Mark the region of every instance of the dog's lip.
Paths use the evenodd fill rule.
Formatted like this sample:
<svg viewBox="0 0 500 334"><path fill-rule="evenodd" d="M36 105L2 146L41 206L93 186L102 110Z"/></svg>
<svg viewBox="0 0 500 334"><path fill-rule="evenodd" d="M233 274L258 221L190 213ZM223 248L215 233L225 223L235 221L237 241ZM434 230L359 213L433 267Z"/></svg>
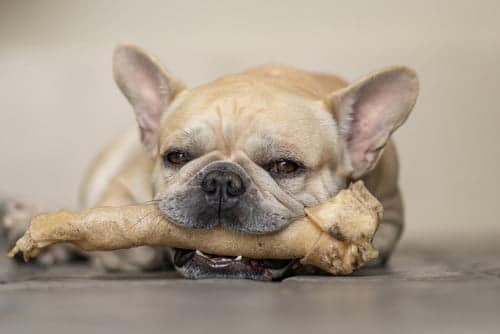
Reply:
<svg viewBox="0 0 500 334"><path fill-rule="evenodd" d="M187 268L195 268L199 271L203 271L207 273L208 278L212 273L214 277L222 276L227 277L242 277L263 280L275 280L284 277L288 271L296 261L294 260L255 259L238 256L222 256L205 253L199 250L183 249L174 248L173 251L172 262L178 271L182 272Z"/></svg>

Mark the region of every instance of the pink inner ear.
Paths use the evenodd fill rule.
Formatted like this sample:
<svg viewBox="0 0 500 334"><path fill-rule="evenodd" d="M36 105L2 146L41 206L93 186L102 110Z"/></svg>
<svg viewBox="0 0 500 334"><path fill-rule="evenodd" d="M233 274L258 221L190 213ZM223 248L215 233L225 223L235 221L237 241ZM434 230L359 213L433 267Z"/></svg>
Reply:
<svg viewBox="0 0 500 334"><path fill-rule="evenodd" d="M147 55L135 48L125 47L115 51L114 66L115 79L122 91L134 108L136 116L141 132L141 138L144 144L149 147L155 144L160 120L164 108L170 101L171 96L167 96L173 93L168 86L168 80L159 65Z"/></svg>
<svg viewBox="0 0 500 334"><path fill-rule="evenodd" d="M139 92L138 94L140 97L136 103L136 114L142 130L152 132L158 128L162 112L163 105L159 91L159 87L154 87L152 83L143 75L139 74L135 83Z"/></svg>
<svg viewBox="0 0 500 334"><path fill-rule="evenodd" d="M156 140L157 131L160 121L163 107L162 98L160 92L160 83L156 74L150 73L149 69L144 67L132 66L128 72L126 78L127 82L125 84L130 95L130 101L134 107L138 124L141 131L141 139L146 146L152 146Z"/></svg>
<svg viewBox="0 0 500 334"><path fill-rule="evenodd" d="M396 71L379 74L364 81L350 89L341 100L346 101L353 101L353 103L341 103L341 113L348 124L344 127L348 130L346 134L348 148L354 168L365 171L370 169L379 158L381 150L391 134L406 119L415 98L415 90L406 73Z"/></svg>
<svg viewBox="0 0 500 334"><path fill-rule="evenodd" d="M392 106L391 99L394 97L389 94L382 92L379 94L374 94L364 95L358 98L357 102L352 107L352 117L351 130L349 134L348 141L351 149L364 152L375 149L378 143L389 131L386 125L388 116Z"/></svg>
<svg viewBox="0 0 500 334"><path fill-rule="evenodd" d="M121 76L123 85L126 90L127 95L132 101L134 105L138 104L148 112L157 116L161 114L160 110L162 105L161 90L162 81L158 71L150 61L141 56L135 55L134 57L124 64Z"/></svg>

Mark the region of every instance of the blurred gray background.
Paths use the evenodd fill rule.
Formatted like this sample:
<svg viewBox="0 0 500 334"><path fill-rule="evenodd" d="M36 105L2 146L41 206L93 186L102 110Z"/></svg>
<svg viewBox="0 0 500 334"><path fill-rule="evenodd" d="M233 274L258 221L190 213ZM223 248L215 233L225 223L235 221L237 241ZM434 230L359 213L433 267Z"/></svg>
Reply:
<svg viewBox="0 0 500 334"><path fill-rule="evenodd" d="M457 241L461 244L478 244L478 240L499 240L500 224L496 215L500 153L498 141L500 82L500 2L496 1L245 1L0 1L0 193L31 199L54 206L75 208L80 179L89 161L99 148L134 121L131 109L111 79L111 56L114 46L120 42L131 42L141 45L159 57L166 67L192 87L223 74L261 63L283 63L310 70L333 72L352 80L380 67L396 64L405 64L417 70L421 81L421 92L416 108L408 121L396 134L402 165L402 184L407 210L407 228L404 242L436 246L443 242Z"/></svg>

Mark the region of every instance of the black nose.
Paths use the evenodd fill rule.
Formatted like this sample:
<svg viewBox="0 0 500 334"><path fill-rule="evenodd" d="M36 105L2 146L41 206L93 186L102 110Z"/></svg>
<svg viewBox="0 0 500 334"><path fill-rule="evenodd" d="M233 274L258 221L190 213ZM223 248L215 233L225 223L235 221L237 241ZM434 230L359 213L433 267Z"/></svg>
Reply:
<svg viewBox="0 0 500 334"><path fill-rule="evenodd" d="M206 193L207 199L214 200L218 202L223 201L231 201L242 195L245 191L245 187L242 178L237 173L226 170L215 170L208 173L203 179L201 185L202 190Z"/></svg>

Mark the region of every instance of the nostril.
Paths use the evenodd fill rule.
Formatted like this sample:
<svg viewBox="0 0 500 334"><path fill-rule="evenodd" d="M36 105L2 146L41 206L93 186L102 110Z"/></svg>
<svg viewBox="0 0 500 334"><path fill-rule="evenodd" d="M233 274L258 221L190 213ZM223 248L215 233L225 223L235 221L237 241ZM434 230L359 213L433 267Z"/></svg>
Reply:
<svg viewBox="0 0 500 334"><path fill-rule="evenodd" d="M227 183L227 193L231 196L238 196L244 193L245 192L245 188L243 184L242 183L240 178L236 176L236 178L231 178Z"/></svg>
<svg viewBox="0 0 500 334"><path fill-rule="evenodd" d="M217 178L210 175L209 175L202 181L202 185L201 186L204 192L211 194L212 194L216 193L218 185Z"/></svg>

